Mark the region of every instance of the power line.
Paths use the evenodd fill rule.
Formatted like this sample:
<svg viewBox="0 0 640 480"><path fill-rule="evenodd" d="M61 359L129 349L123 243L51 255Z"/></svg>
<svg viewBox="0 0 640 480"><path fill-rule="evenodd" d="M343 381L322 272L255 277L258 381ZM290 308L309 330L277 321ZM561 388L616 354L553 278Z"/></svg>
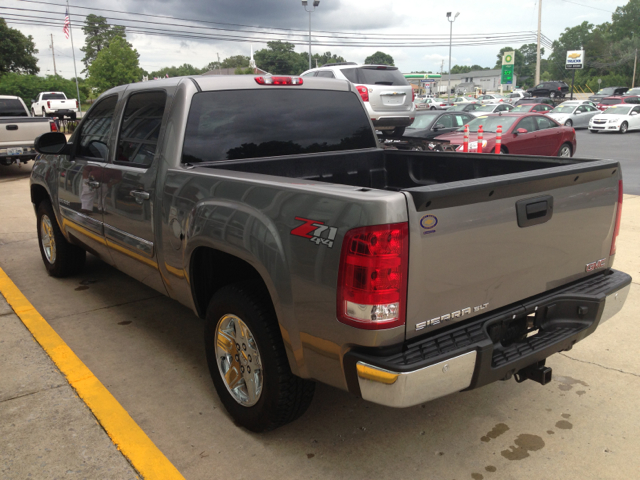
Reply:
<svg viewBox="0 0 640 480"><path fill-rule="evenodd" d="M587 5L570 0L561 0L567 3L570 3L584 7L602 11L613 14L614 12L600 8Z"/></svg>

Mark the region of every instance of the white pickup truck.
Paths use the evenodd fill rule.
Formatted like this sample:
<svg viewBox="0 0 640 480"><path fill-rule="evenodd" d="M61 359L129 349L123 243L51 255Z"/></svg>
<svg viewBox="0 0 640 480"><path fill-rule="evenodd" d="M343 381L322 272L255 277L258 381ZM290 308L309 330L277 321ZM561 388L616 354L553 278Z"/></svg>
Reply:
<svg viewBox="0 0 640 480"><path fill-rule="evenodd" d="M8 166L14 163L26 162L34 159L37 154L34 148L34 141L36 137L48 132L57 131L57 127L51 119L35 118L31 117L27 108L21 98L16 96L0 95L0 165Z"/></svg>
<svg viewBox="0 0 640 480"><path fill-rule="evenodd" d="M32 116L53 117L61 118L68 117L75 121L79 107L77 99L67 99L65 92L40 92L35 100L32 100L31 110Z"/></svg>

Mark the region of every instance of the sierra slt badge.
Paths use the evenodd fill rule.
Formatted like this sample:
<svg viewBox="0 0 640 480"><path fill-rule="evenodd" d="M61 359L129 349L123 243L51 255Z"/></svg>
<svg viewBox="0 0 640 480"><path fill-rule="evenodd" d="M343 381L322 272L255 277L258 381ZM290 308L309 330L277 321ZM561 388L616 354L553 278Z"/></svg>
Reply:
<svg viewBox="0 0 640 480"><path fill-rule="evenodd" d="M422 322L418 323L415 327L416 331L422 330L428 326L433 326L449 320L462 318L462 317L472 313L476 313L485 309L486 309L489 303L485 303L478 306L472 307L474 308L469 307L459 310Z"/></svg>
<svg viewBox="0 0 640 480"><path fill-rule="evenodd" d="M322 244L332 248L337 232L337 227L326 226L323 222L299 217L295 217L296 220L304 222L303 224L290 231L291 235L307 238L318 245Z"/></svg>

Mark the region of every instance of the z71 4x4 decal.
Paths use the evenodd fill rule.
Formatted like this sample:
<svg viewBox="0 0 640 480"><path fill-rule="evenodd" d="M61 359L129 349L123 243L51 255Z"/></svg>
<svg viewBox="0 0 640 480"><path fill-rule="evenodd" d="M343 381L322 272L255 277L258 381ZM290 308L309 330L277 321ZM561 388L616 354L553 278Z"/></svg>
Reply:
<svg viewBox="0 0 640 480"><path fill-rule="evenodd" d="M290 234L306 238L318 245L322 244L332 248L337 232L337 227L326 226L323 222L299 217L295 217L296 220L304 222L303 224L291 230Z"/></svg>

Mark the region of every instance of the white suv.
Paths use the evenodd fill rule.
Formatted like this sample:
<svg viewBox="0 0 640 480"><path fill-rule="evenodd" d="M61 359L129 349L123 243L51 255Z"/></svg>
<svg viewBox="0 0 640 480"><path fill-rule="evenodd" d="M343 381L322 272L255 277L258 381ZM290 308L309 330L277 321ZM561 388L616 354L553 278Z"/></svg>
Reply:
<svg viewBox="0 0 640 480"><path fill-rule="evenodd" d="M386 135L399 137L404 133L405 127L411 124L415 118L414 93L412 87L400 72L397 67L384 65L359 65L352 62L327 64L304 72L300 75L304 77L312 76L347 80L354 84L360 94L369 115L375 128Z"/></svg>

